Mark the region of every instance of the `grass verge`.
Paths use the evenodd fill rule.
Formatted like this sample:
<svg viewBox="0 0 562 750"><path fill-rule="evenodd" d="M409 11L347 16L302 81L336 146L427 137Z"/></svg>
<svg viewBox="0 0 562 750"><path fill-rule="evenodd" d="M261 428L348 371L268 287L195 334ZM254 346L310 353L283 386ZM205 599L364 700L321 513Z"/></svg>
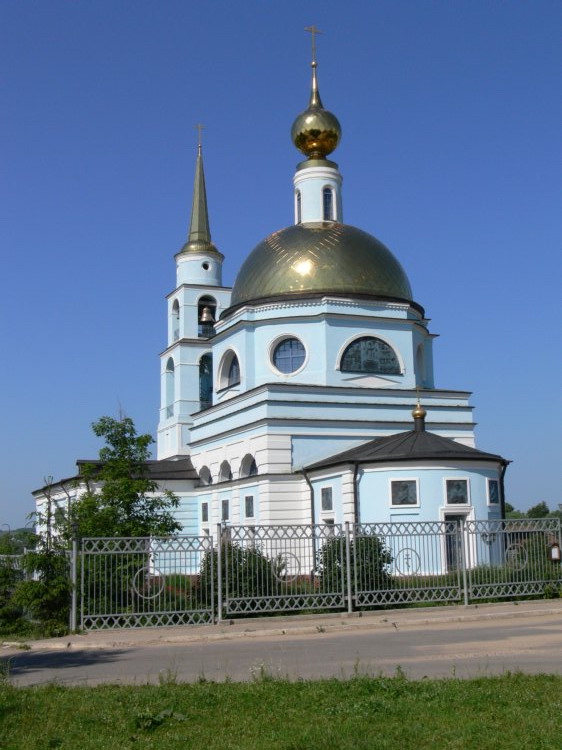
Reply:
<svg viewBox="0 0 562 750"><path fill-rule="evenodd" d="M393 678L372 678L359 676L347 681L333 680L291 682L261 677L248 684L221 683L175 684L173 675L158 686L104 686L93 688L71 688L54 685L35 688L13 688L5 678L0 686L0 748L6 750L56 748L77 750L128 748L177 748L278 750L405 748L530 748L537 750L561 748L562 676L507 674L500 677L486 677L470 680L459 679L410 681L400 675Z"/></svg>

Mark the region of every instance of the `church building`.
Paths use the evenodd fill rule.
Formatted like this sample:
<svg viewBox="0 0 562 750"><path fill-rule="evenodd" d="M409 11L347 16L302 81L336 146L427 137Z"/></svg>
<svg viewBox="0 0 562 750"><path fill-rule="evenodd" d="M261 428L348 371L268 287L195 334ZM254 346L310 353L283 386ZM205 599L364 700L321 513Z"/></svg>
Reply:
<svg viewBox="0 0 562 750"><path fill-rule="evenodd" d="M167 299L167 342L161 357L161 400L157 436L157 459L148 466L163 488L174 491L181 500L177 513L185 534L213 534L217 523L237 525L290 524L495 519L503 516L503 478L508 462L500 456L476 450L470 393L434 387L433 338L423 307L414 297L406 271L389 249L368 232L345 223L341 173L331 157L342 135L337 117L323 107L317 80L317 62L313 58L310 102L292 124L291 139L302 155L286 197L294 204L294 224L269 235L253 249L242 265L232 288L222 285L222 254L211 241L201 145L197 155L191 220L187 241L175 256L177 285ZM39 503L45 498L41 490L34 493Z"/></svg>

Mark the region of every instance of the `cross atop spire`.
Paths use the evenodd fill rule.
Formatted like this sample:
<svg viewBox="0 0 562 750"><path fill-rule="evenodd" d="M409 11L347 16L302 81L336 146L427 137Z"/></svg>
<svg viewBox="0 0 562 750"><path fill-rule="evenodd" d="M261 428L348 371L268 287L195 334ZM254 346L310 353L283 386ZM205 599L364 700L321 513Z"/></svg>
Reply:
<svg viewBox="0 0 562 750"><path fill-rule="evenodd" d="M312 53L312 67L316 67L317 64L316 59L316 42L315 35L324 33L318 29L313 25L311 26L307 27L306 26L304 30L311 33Z"/></svg>
<svg viewBox="0 0 562 750"><path fill-rule="evenodd" d="M317 75L316 70L317 66L316 55L316 34L323 33L313 25L304 29L304 30L311 33L312 51L312 60L311 64L312 70L312 87L309 107L313 107L322 109L323 107L318 88Z"/></svg>
<svg viewBox="0 0 562 750"><path fill-rule="evenodd" d="M202 150L202 131L205 127L202 123L198 123L195 127L198 132L198 144L197 142L198 150L198 154L201 154Z"/></svg>

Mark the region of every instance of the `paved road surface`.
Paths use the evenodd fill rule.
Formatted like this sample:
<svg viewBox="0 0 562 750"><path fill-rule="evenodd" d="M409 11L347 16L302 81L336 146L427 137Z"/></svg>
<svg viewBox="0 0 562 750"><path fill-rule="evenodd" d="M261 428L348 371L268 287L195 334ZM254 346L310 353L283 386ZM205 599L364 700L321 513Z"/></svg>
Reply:
<svg viewBox="0 0 562 750"><path fill-rule="evenodd" d="M278 627L270 633L240 627L231 637L225 628L217 635L208 636L209 630L183 634L171 629L163 642L154 643L155 631L130 631L129 642L86 641L89 636L76 636L65 650L54 642L34 644L29 652L6 647L0 657L9 660L11 680L17 685L32 685L55 681L60 684L143 683L164 680L194 681L203 677L212 680L248 680L263 674L290 678L349 677L357 673L394 675L398 666L411 678L454 676L462 677L497 674L507 671L562 673L562 608L511 610L507 615L505 605L496 611L492 608L481 610L482 616L449 616L448 622L432 613L425 621L418 610L411 616L399 611L398 615L347 622L321 619L292 621L284 633Z"/></svg>

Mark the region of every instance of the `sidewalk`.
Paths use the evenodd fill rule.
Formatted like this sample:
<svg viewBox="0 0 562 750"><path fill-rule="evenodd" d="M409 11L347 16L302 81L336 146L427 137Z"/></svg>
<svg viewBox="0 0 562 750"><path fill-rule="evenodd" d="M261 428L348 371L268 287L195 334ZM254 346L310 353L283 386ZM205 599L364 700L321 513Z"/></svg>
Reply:
<svg viewBox="0 0 562 750"><path fill-rule="evenodd" d="M98 649L137 648L148 646L249 638L266 638L387 629L398 629L510 618L558 616L562 620L562 599L435 607L385 610L349 614L345 613L251 618L224 621L220 624L96 631L22 643L6 641L0 644L0 655L20 650L47 651Z"/></svg>

